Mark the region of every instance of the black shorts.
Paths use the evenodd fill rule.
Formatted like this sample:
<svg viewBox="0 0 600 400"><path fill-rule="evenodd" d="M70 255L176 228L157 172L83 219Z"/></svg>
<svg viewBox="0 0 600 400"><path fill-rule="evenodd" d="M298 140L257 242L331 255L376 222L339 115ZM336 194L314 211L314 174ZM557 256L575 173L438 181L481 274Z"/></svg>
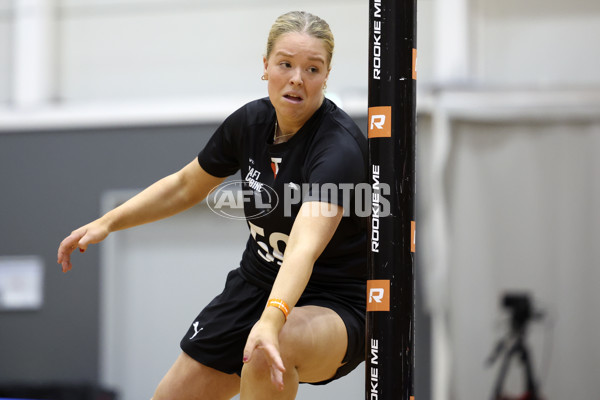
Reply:
<svg viewBox="0 0 600 400"><path fill-rule="evenodd" d="M243 351L250 331L262 314L270 292L263 289L243 279L238 269L229 272L223 292L212 300L197 317L180 343L181 349L188 355L200 363L225 373L241 375ZM365 359L365 310L352 305L326 293L316 292L306 289L296 305L297 307L311 305L326 307L337 313L345 323L348 336L348 348L341 367L337 371L333 378L313 384L324 384L348 374Z"/></svg>

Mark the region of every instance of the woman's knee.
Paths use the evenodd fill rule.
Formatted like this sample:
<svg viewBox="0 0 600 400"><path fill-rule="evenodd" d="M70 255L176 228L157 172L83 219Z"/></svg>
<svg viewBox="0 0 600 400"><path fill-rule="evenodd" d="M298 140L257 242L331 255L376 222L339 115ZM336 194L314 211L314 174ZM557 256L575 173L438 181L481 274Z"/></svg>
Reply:
<svg viewBox="0 0 600 400"><path fill-rule="evenodd" d="M257 348L252 354L250 361L244 364L242 374L242 380L262 380L271 381L271 360L264 350ZM280 331L279 338L279 354L283 362L285 369L284 377L289 376L295 376L297 357L297 347L299 343L292 332L285 328Z"/></svg>
<svg viewBox="0 0 600 400"><path fill-rule="evenodd" d="M315 352L333 350L332 345L335 347L340 346L345 350L347 343L347 334L345 325L341 318L333 311L326 308L314 306L297 307L293 310L288 320L280 332L279 339L282 354L290 358L309 355Z"/></svg>
<svg viewBox="0 0 600 400"><path fill-rule="evenodd" d="M293 366L302 381L317 382L331 378L342 364L343 359L346 353L348 342L347 334L345 325L341 318L332 310L314 306L295 308L290 317L280 332L280 351L285 367Z"/></svg>

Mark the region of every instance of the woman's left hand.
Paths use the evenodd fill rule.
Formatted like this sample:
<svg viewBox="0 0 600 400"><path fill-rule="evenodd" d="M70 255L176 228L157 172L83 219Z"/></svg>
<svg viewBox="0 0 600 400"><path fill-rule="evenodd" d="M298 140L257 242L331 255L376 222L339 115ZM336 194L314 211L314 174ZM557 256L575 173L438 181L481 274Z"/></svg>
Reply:
<svg viewBox="0 0 600 400"><path fill-rule="evenodd" d="M247 363L251 361L256 351L262 351L270 370L271 382L280 390L284 389L283 375L285 368L280 354L278 337L280 328L275 324L261 318L253 327L249 335L243 354L243 362Z"/></svg>

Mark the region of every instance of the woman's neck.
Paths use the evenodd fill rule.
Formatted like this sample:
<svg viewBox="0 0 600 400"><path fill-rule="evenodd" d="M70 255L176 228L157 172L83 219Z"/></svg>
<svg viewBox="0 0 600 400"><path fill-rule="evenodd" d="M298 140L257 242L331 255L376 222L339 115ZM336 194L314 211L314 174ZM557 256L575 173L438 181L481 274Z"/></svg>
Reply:
<svg viewBox="0 0 600 400"><path fill-rule="evenodd" d="M291 120L279 115L276 109L276 116L275 133L274 138L282 138L280 142L283 142L288 140L304 126L304 124L323 106L324 96L319 104L319 105L309 117L301 120Z"/></svg>
<svg viewBox="0 0 600 400"><path fill-rule="evenodd" d="M282 143L287 141L293 137L299 129L299 128L295 130L289 130L287 131L281 128L277 120L275 122L274 136L273 139L273 143L276 144Z"/></svg>

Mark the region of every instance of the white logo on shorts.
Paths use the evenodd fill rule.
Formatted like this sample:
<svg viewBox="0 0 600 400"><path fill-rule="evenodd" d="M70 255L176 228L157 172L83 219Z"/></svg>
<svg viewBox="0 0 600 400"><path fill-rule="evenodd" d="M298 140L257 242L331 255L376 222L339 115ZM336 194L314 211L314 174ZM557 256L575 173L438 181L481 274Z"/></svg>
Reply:
<svg viewBox="0 0 600 400"><path fill-rule="evenodd" d="M198 329L199 323L197 320L195 323L194 321L193 327L195 332L194 335L189 338L190 340L194 338L199 332L203 330L203 328Z"/></svg>

